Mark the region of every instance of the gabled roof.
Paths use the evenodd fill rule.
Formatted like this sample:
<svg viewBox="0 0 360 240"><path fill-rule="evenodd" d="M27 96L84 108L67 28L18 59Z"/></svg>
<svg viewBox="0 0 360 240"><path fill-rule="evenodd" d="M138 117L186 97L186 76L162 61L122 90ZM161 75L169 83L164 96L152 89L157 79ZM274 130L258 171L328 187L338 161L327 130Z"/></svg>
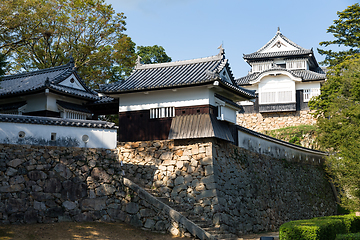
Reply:
<svg viewBox="0 0 360 240"><path fill-rule="evenodd" d="M283 68L273 68L262 72L259 72L251 73L244 77L239 78L235 80L237 85L241 86L248 85L262 74L266 72L270 72L274 70L282 70L291 73L294 77L298 77L302 79L302 81L318 81L325 80L326 78L326 74L323 70L322 68L318 68L317 71L313 71L301 69L291 70Z"/></svg>
<svg viewBox="0 0 360 240"><path fill-rule="evenodd" d="M190 60L155 64L140 64L139 59L133 72L127 79L117 83L100 85L100 92L107 94L121 93L141 91L157 90L161 89L200 85L211 83L218 81L220 85L248 98L256 97L253 92L237 86L236 85L227 59L225 59L224 51L221 47L219 55L209 57ZM226 78L220 73L225 70L231 79Z"/></svg>
<svg viewBox="0 0 360 240"><path fill-rule="evenodd" d="M281 39L285 42L292 46L298 50L305 50L307 49L303 48L292 41L286 37L281 33L279 27L277 32L275 36L267 43L261 48L257 51L256 52L260 53L266 51L264 50L271 46L275 44L277 43L275 42L277 39Z"/></svg>
<svg viewBox="0 0 360 240"><path fill-rule="evenodd" d="M251 65L255 62L270 61L274 61L274 59L298 59L302 58L307 59L309 65L309 69L315 71L319 66L315 58L314 54L313 49L306 49L298 45L286 37L281 33L279 27L278 30L273 38L261 48L255 52L248 54L243 55L244 60Z"/></svg>
<svg viewBox="0 0 360 240"><path fill-rule="evenodd" d="M89 100L96 100L101 99L96 92L88 88L85 84L77 74L73 61L70 61L68 64L60 66L29 72L8 76L4 76L0 84L0 97L9 97L42 91L42 90L46 89L68 95ZM71 76L73 73L79 82L85 90L77 89L65 86L59 84L67 78Z"/></svg>

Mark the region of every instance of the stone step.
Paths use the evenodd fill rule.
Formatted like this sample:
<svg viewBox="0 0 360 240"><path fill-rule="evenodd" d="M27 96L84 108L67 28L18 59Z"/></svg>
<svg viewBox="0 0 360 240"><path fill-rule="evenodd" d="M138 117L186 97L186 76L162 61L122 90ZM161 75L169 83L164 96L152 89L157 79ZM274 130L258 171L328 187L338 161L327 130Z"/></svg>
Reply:
<svg viewBox="0 0 360 240"><path fill-rule="evenodd" d="M203 228L211 227L212 223L208 221L203 221L188 219L190 220L200 227Z"/></svg>
<svg viewBox="0 0 360 240"><path fill-rule="evenodd" d="M204 229L204 230L211 234L220 233L218 234L225 232L219 227L207 227L202 229Z"/></svg>
<svg viewBox="0 0 360 240"><path fill-rule="evenodd" d="M154 190L148 188L144 188L147 192L154 196L160 201L166 204L170 207L177 211L185 217L189 219L189 220L193 222L201 228L202 228L206 231L211 234L219 240L242 240L242 238L239 238L233 234L227 233L229 232L224 231L219 227L214 227L212 221L210 221L196 215L193 215L192 211L187 211L191 208L201 204L197 203L193 204L193 206L189 206L188 204L178 204L170 201L169 198L160 196L158 192Z"/></svg>

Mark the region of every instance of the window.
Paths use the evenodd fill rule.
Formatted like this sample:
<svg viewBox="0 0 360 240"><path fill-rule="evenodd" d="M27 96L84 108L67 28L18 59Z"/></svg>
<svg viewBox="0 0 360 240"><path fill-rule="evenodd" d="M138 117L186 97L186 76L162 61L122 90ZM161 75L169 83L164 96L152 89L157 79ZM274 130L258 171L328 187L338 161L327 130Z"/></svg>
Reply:
<svg viewBox="0 0 360 240"><path fill-rule="evenodd" d="M294 102L294 92L292 91L276 91L274 92L261 92L260 95L260 103L262 104L279 103Z"/></svg>
<svg viewBox="0 0 360 240"><path fill-rule="evenodd" d="M286 68L289 69L307 69L307 64L306 60L302 59L298 60L290 60L286 62Z"/></svg>
<svg viewBox="0 0 360 240"><path fill-rule="evenodd" d="M262 62L260 63L254 63L252 66L252 72L261 72L272 68L272 64L274 63L270 62Z"/></svg>
<svg viewBox="0 0 360 240"><path fill-rule="evenodd" d="M316 88L313 88L309 89L304 89L303 92L303 100L304 102L308 102L312 97L320 95L320 89Z"/></svg>
<svg viewBox="0 0 360 240"><path fill-rule="evenodd" d="M163 107L159 108L151 108L150 111L150 117L151 119L160 118L165 118L174 117L175 115L175 107Z"/></svg>
<svg viewBox="0 0 360 240"><path fill-rule="evenodd" d="M56 133L51 133L51 141L56 141Z"/></svg>

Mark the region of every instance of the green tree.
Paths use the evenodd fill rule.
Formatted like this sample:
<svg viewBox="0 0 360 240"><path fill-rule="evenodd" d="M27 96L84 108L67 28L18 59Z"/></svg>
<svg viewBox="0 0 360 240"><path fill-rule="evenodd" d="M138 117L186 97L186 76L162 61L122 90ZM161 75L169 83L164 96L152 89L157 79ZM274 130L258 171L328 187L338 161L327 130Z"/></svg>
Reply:
<svg viewBox="0 0 360 240"><path fill-rule="evenodd" d="M333 45L341 47L345 47L346 50L338 51L318 49L319 54L326 55L325 60L320 63L327 64L333 66L341 62L347 58L351 57L355 54L360 52L360 7L359 2L355 4L350 6L343 11L338 11L337 14L339 18L336 20L334 20L334 24L327 29L327 33L333 34L334 40L320 42L320 45L326 47Z"/></svg>
<svg viewBox="0 0 360 240"><path fill-rule="evenodd" d="M161 46L156 45L152 46L137 46L137 56L138 54L141 58L141 63L145 64L162 63L167 62L171 62L172 60L166 53L164 48Z"/></svg>
<svg viewBox="0 0 360 240"><path fill-rule="evenodd" d="M76 67L80 75L88 85L93 87L97 84L117 81L130 74L131 70L135 63L135 45L129 37L123 33L125 30L126 18L123 13L115 13L114 9L103 0L3 0L0 4L0 36L4 36L0 40L0 50L12 59L11 66L12 71L40 69L62 65L68 62L71 54L74 58Z"/></svg>
<svg viewBox="0 0 360 240"><path fill-rule="evenodd" d="M339 185L343 191L341 195L343 206L349 209L360 210L360 163L359 159L360 153L360 54L356 54L353 58L347 59L333 67L328 74L328 79L321 88L321 94L317 97L309 102L310 108L314 110L317 118L318 134L318 140L321 145L332 153L327 159L327 164L328 170L334 178L335 183Z"/></svg>

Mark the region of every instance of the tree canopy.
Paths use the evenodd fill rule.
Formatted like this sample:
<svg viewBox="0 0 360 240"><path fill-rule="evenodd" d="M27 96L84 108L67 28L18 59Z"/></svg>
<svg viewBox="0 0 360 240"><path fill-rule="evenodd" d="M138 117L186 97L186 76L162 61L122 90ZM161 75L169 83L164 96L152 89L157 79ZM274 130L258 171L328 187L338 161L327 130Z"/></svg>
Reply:
<svg viewBox="0 0 360 240"><path fill-rule="evenodd" d="M327 33L333 34L334 40L320 42L320 45L326 47L333 45L346 48L344 50L338 51L318 49L318 52L323 55L326 55L326 59L321 63L333 66L341 62L347 58L351 58L355 54L360 52L360 7L359 2L355 4L350 6L342 11L338 11L337 14L339 18L334 20L334 24L327 29Z"/></svg>
<svg viewBox="0 0 360 240"><path fill-rule="evenodd" d="M167 62L171 62L172 60L166 53L164 48L161 46L156 45L152 46L137 46L137 56L138 54L141 58L141 63L145 64L162 63Z"/></svg>
<svg viewBox="0 0 360 240"><path fill-rule="evenodd" d="M14 73L23 70L27 71L35 69L40 69L62 65L68 63L71 54L75 61L75 65L80 75L88 85L93 86L100 83L111 82L119 80L125 76L129 75L135 63L135 43L125 33L125 17L123 13L115 13L114 9L103 0L16 0L1 0L0 5L0 49L3 54L7 54L11 62L11 68Z"/></svg>
<svg viewBox="0 0 360 240"><path fill-rule="evenodd" d="M333 153L327 159L328 170L334 178L334 181L343 189L342 196L342 205L349 209L360 210L360 161L358 160L360 155L360 57L358 53L353 58L345 60L333 67L328 74L328 79L321 88L321 94L317 97L309 102L310 108L314 110L317 118L318 134L318 140L321 146Z"/></svg>

